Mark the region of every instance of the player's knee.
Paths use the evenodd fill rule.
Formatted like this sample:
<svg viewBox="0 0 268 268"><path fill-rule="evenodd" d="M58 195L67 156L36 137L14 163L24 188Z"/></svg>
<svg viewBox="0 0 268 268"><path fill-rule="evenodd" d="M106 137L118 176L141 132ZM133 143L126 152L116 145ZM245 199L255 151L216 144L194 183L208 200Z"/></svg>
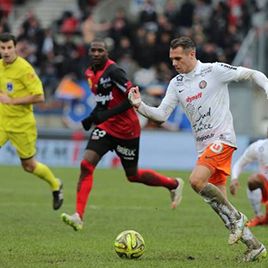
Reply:
<svg viewBox="0 0 268 268"><path fill-rule="evenodd" d="M35 168L35 164L33 163L23 163L22 166L24 170L25 171L30 173L34 173L33 172Z"/></svg>
<svg viewBox="0 0 268 268"><path fill-rule="evenodd" d="M127 177L128 181L131 182L135 182L139 181L139 179L138 175L133 175L135 176L130 175L128 176Z"/></svg>
<svg viewBox="0 0 268 268"><path fill-rule="evenodd" d="M258 177L258 176L254 174L252 175L248 178L248 187L250 191L252 191L256 189L261 187L262 186L262 182Z"/></svg>
<svg viewBox="0 0 268 268"><path fill-rule="evenodd" d="M81 162L80 167L81 173L81 177L84 177L89 174L93 174L95 167L95 166L91 164L91 163L84 159Z"/></svg>
<svg viewBox="0 0 268 268"><path fill-rule="evenodd" d="M142 170L137 170L137 167L133 167L135 166L127 168L125 170L125 175L129 182L137 182L141 180L142 176Z"/></svg>
<svg viewBox="0 0 268 268"><path fill-rule="evenodd" d="M202 180L198 177L194 176L190 176L189 180L190 182L190 184L193 189L194 190L198 193L205 187L206 183L202 182L204 181Z"/></svg>

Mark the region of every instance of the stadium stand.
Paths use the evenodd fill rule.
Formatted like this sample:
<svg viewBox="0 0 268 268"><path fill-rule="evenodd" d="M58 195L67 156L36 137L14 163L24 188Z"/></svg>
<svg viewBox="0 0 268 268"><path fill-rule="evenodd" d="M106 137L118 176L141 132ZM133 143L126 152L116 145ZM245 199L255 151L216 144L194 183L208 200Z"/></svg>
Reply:
<svg viewBox="0 0 268 268"><path fill-rule="evenodd" d="M174 36L183 35L191 35L195 40L198 47L197 56L202 61L221 61L231 64L240 49L242 42L253 25L257 13L261 10L258 1L247 1L243 0L235 1L198 0L194 1L180 1L168 0L164 1L150 0L129 0L125 1L83 0L72 1L66 0L40 0L36 1L27 0L23 1L9 1L0 1L0 31L14 30L19 39L18 47L19 53L34 65L42 80L46 91L47 104L37 108L39 114L52 113L58 114L63 113L66 103L57 98L56 92L61 81L67 76L71 76L74 82L81 84L83 79L83 73L88 63L87 50L89 44L95 36L105 37L110 48L110 56L118 62L127 72L129 77L142 88L142 92L151 104L157 105L164 93L168 82L174 73L168 58L169 42ZM180 126L181 122L174 122L179 124L175 127L171 120L172 127L167 125L167 129L187 129L187 120L186 125ZM181 118L181 116L173 116L173 118ZM6 7L2 2L9 3ZM166 128L165 124L160 128Z"/></svg>

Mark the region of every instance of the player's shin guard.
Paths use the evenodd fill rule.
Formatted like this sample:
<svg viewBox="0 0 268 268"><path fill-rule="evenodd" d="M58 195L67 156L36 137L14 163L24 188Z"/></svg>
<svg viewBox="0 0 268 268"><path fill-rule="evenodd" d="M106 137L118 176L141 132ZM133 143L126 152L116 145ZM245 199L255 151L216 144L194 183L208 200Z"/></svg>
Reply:
<svg viewBox="0 0 268 268"><path fill-rule="evenodd" d="M231 224L233 223L241 217L240 214L231 204L223 195L219 189L217 187L210 183L208 183L200 192L200 194L204 199L213 209L220 217L223 221L228 229L231 229Z"/></svg>
<svg viewBox="0 0 268 268"><path fill-rule="evenodd" d="M175 189L178 185L177 179L176 181L175 179L168 177L164 176L152 170L148 169L139 169L136 176L129 176L128 179L131 182L137 182L142 183L146 185L153 186L160 186L168 188L170 190Z"/></svg>
<svg viewBox="0 0 268 268"><path fill-rule="evenodd" d="M82 160L80 167L80 174L79 181L77 186L76 205L76 211L82 220L89 195L89 194L92 188L93 182L93 173L95 168L92 164L85 160Z"/></svg>

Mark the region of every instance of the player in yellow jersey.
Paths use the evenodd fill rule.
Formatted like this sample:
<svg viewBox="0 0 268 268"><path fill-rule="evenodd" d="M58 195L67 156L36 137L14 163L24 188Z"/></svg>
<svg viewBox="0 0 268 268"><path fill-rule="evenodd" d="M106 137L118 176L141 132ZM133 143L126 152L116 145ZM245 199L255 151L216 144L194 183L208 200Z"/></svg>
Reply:
<svg viewBox="0 0 268 268"><path fill-rule="evenodd" d="M15 36L9 33L2 33L0 36L0 53L1 57L0 62L0 148L9 140L16 149L17 153L20 158L23 169L46 181L51 187L53 198L53 209L56 210L60 208L63 202L63 185L61 180L57 179L49 168L35 159L36 149L37 130L36 123L33 112L33 104L37 103L44 102L44 95L42 83L31 65L24 59L16 54L16 40Z"/></svg>

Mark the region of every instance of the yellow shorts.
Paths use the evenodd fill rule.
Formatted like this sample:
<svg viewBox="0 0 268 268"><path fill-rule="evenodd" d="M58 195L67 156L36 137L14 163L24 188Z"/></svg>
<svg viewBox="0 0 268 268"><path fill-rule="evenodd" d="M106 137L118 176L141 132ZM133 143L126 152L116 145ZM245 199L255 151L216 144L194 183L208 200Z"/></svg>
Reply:
<svg viewBox="0 0 268 268"><path fill-rule="evenodd" d="M205 166L209 168L212 174L210 178L209 177L209 182L215 185L225 185L227 180L227 178L230 174L231 168L231 163L233 152L237 149L234 147L232 147L228 145L220 143L214 143L210 145L209 145L198 159L197 164Z"/></svg>
<svg viewBox="0 0 268 268"><path fill-rule="evenodd" d="M18 129L14 131L5 131L4 129L0 128L0 147L1 147L8 141L10 141L12 145L16 148L17 153L21 159L28 159L32 157L36 154L36 148L37 132L36 125L34 124L29 124L29 125L25 130L25 125L23 131L20 132Z"/></svg>

